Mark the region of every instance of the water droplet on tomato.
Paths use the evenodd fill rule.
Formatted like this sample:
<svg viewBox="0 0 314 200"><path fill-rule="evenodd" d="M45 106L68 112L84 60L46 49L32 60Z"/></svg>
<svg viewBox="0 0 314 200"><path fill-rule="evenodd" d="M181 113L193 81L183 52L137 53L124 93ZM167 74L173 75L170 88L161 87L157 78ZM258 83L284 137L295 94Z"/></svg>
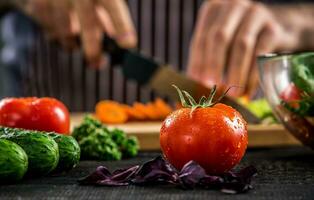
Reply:
<svg viewBox="0 0 314 200"><path fill-rule="evenodd" d="M166 149L167 154L170 150L170 148L168 146Z"/></svg>

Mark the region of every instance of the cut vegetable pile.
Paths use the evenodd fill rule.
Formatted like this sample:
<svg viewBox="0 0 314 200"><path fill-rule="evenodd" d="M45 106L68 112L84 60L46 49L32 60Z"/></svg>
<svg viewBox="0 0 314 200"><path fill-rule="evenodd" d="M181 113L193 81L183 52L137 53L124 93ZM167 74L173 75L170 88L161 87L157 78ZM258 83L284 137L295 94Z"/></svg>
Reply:
<svg viewBox="0 0 314 200"><path fill-rule="evenodd" d="M258 99L254 100L250 100L246 97L244 96L237 99L239 103L246 107L248 109L256 116L262 121L262 124L269 124L278 123L278 122L275 117L270 106L265 98Z"/></svg>
<svg viewBox="0 0 314 200"><path fill-rule="evenodd" d="M95 112L96 116L101 122L109 124L117 124L124 123L128 121L147 121L162 120L174 110L171 107L161 99L157 98L154 102L150 102L146 104L136 102L131 106L113 101L106 100L98 102L95 108Z"/></svg>

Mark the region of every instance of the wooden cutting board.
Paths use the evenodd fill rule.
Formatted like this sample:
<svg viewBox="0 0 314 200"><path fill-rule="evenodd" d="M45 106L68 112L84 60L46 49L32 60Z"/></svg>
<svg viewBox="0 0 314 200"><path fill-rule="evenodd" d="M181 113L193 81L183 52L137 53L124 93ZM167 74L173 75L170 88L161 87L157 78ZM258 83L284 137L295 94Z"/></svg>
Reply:
<svg viewBox="0 0 314 200"><path fill-rule="evenodd" d="M272 125L248 125L249 143L249 147L260 147L281 146L300 145L300 142L293 137L283 126L278 124ZM140 144L142 150L157 150L160 148L159 143L159 131L161 126L161 122L130 122L130 123L115 125L108 125L109 128L119 128L125 131L127 134L137 136L139 140ZM72 128L79 125L82 121L85 114L81 113L75 113L71 115L71 126Z"/></svg>

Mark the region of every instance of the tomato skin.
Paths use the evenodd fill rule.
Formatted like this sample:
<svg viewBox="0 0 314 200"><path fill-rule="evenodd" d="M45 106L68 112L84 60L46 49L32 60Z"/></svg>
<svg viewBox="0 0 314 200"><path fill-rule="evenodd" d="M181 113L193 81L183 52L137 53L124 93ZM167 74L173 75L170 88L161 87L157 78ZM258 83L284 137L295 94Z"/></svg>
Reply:
<svg viewBox="0 0 314 200"><path fill-rule="evenodd" d="M285 101L287 102L296 101L300 100L301 98L301 92L294 83L290 83L280 94L280 98Z"/></svg>
<svg viewBox="0 0 314 200"><path fill-rule="evenodd" d="M160 132L160 143L162 151L166 159L174 166L180 170L184 164L191 160L193 160L200 164L209 174L220 174L229 170L239 163L244 154L247 147L248 140L247 129L247 123L237 111L230 107L223 104L216 104L215 106L206 108L198 108L191 113L191 109L187 108L179 109L168 116L163 123Z"/></svg>
<svg viewBox="0 0 314 200"><path fill-rule="evenodd" d="M10 127L29 129L31 130L48 131L46 132L53 131L59 133L66 134L66 135L70 134L70 117L69 112L65 105L61 102L53 98L48 98L46 97L42 98L31 97L27 98L5 98L0 101L0 125Z"/></svg>

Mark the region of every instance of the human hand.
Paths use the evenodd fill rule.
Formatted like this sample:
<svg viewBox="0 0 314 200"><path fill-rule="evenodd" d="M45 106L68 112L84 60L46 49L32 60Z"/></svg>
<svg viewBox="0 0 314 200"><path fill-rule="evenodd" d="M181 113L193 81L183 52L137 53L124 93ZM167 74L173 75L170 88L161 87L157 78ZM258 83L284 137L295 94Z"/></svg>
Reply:
<svg viewBox="0 0 314 200"><path fill-rule="evenodd" d="M34 18L43 28L50 38L56 39L63 45L67 47L75 46L75 36L80 35L85 55L91 67L98 68L101 64L103 60L101 55L102 47L102 38L104 32L111 37L115 39L120 46L127 48L135 47L137 40L135 31L125 0L59 0L26 0L24 4L19 6L24 12Z"/></svg>
<svg viewBox="0 0 314 200"><path fill-rule="evenodd" d="M280 23L270 9L262 4L248 0L213 0L209 1L205 1L202 6L199 13L195 31L191 43L188 67L188 75L208 86L216 84L230 86L239 86L244 89L234 88L228 93L233 96L237 96L247 94L251 96L255 93L258 86L258 77L256 60L256 56L274 51L283 49L286 50L294 49L298 41L293 31L286 31L286 27Z"/></svg>

